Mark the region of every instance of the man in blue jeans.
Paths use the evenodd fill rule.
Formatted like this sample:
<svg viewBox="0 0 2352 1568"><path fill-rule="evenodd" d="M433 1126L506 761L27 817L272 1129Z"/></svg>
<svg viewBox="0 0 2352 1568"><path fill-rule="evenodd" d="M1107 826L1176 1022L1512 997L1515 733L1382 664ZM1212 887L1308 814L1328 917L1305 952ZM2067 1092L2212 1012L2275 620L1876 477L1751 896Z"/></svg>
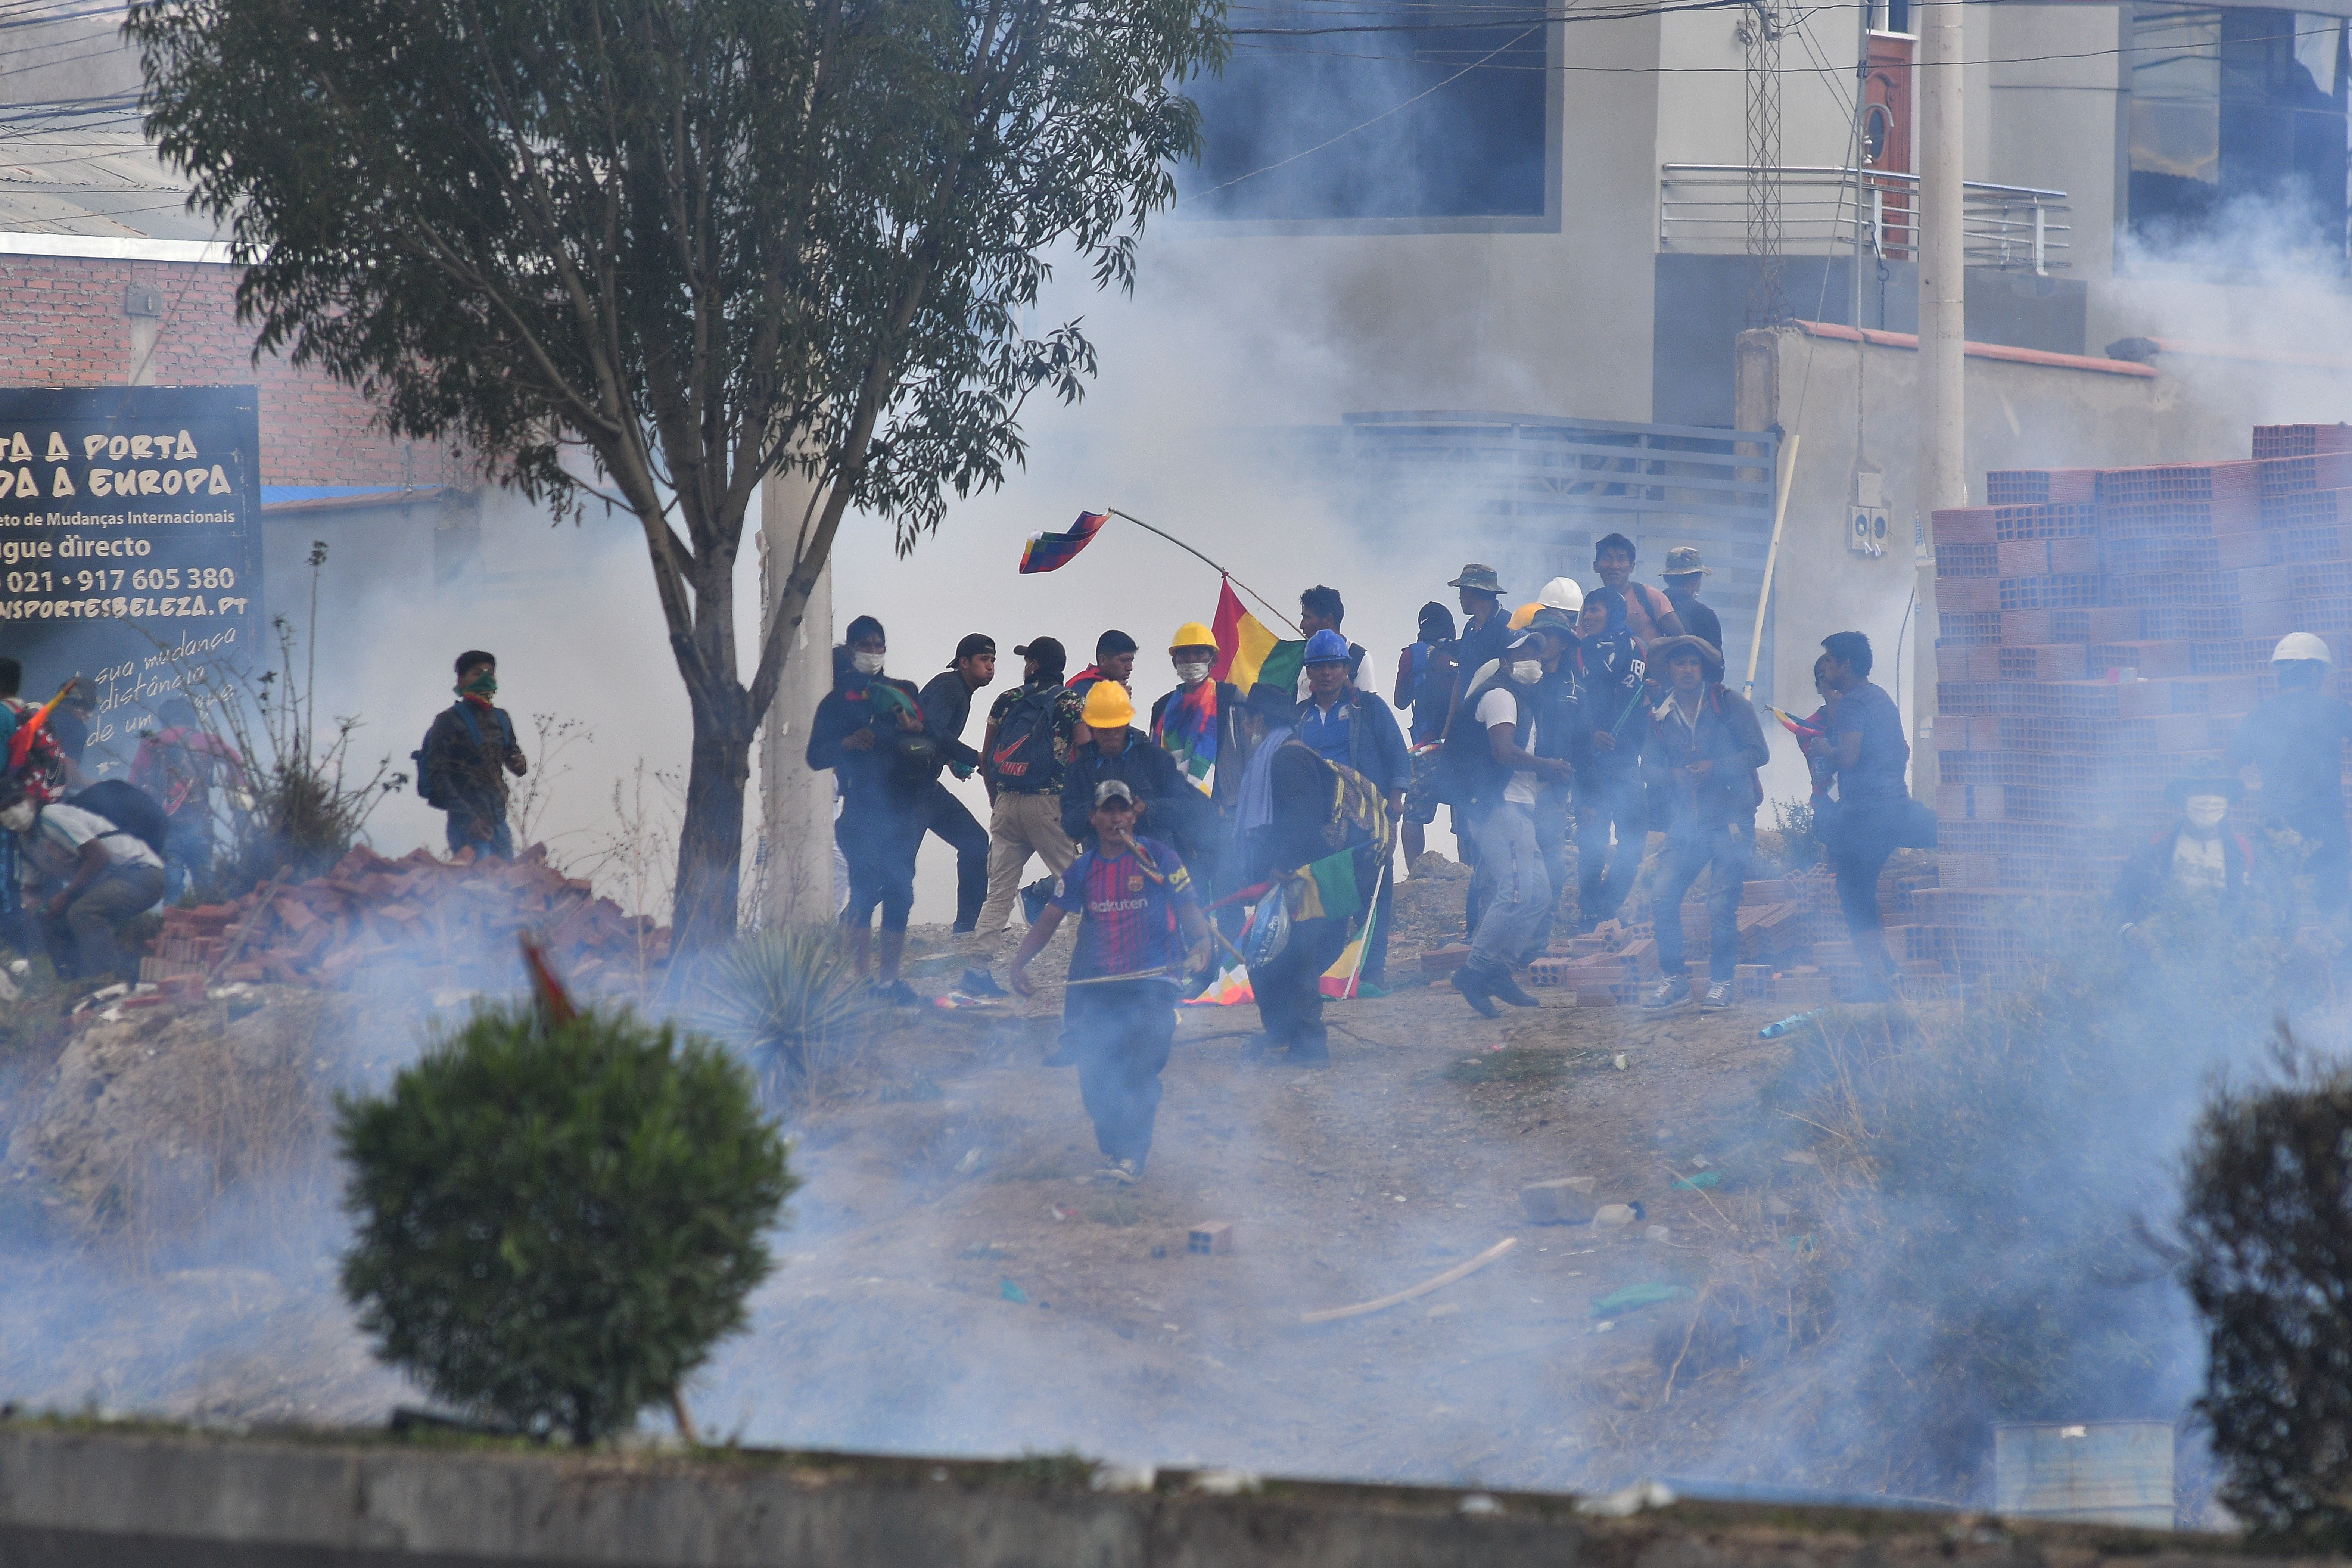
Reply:
<svg viewBox="0 0 2352 1568"><path fill-rule="evenodd" d="M1663 638L1651 651L1668 673L1668 699L1648 718L1648 733L1642 749L1642 773L1649 787L1671 795L1675 808L1652 903L1661 980L1643 1006L1653 1012L1680 1007L1693 997L1685 963L1682 901L1701 874L1710 870L1708 982L1701 1005L1702 1012L1727 1009L1738 960L1737 913L1748 866L1755 813L1760 798L1756 772L1769 762L1769 751L1748 701L1723 689L1720 651L1695 636Z"/></svg>

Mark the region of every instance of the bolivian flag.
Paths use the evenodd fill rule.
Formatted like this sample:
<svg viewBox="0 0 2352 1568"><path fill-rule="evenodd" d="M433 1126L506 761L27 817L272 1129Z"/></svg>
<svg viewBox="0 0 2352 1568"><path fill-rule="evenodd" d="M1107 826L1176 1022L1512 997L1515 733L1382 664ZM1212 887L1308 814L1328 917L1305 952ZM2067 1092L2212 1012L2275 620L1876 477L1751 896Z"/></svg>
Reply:
<svg viewBox="0 0 2352 1568"><path fill-rule="evenodd" d="M1351 919L1364 907L1357 883L1354 850L1344 850L1298 868L1285 885L1285 909L1293 921L1323 918Z"/></svg>
<svg viewBox="0 0 2352 1568"><path fill-rule="evenodd" d="M1212 678L1238 686L1244 694L1256 683L1272 683L1294 691L1302 668L1305 641L1279 639L1244 606L1228 579L1222 584L1220 599L1213 627L1219 656Z"/></svg>

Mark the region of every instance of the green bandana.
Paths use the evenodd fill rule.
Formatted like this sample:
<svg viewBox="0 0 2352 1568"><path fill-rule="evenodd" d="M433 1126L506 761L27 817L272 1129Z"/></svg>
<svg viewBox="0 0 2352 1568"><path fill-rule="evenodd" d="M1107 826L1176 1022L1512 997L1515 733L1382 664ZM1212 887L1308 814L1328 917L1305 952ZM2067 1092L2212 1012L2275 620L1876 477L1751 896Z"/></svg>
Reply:
<svg viewBox="0 0 2352 1568"><path fill-rule="evenodd" d="M462 683L452 689L459 696L478 696L486 699L495 695L498 689L498 681L493 674L483 674L467 682Z"/></svg>

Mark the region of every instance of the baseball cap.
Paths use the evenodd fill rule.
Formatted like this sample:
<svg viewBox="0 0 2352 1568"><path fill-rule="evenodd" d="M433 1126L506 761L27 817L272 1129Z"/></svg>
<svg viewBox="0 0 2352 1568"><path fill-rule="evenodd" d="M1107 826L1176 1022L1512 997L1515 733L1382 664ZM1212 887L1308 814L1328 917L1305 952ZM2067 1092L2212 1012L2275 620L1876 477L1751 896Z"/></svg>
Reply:
<svg viewBox="0 0 2352 1568"><path fill-rule="evenodd" d="M1016 657L1034 658L1044 668L1061 669L1066 666L1066 654L1063 645L1056 639L1050 637L1034 637L1029 644L1015 647L1013 651Z"/></svg>
<svg viewBox="0 0 2352 1568"><path fill-rule="evenodd" d="M1093 803L1096 807L1100 807L1114 800L1122 801L1132 806L1137 801L1129 785L1124 780L1113 778L1101 781L1096 787Z"/></svg>
<svg viewBox="0 0 2352 1568"><path fill-rule="evenodd" d="M955 658L947 668L952 669L963 659L982 654L994 655L997 647L992 638L983 634L972 633L962 637L958 644Z"/></svg>

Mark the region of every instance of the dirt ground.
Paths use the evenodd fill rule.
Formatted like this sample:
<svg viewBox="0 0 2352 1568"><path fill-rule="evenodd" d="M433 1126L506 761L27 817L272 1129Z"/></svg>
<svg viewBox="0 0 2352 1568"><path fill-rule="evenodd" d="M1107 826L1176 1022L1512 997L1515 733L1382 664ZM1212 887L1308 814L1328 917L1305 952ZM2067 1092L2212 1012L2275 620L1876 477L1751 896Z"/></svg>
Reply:
<svg viewBox="0 0 2352 1568"><path fill-rule="evenodd" d="M1544 991L1542 1007L1483 1020L1448 987L1407 984L1390 997L1331 1004L1332 1064L1326 1071L1244 1061L1255 1008L1184 1010L1145 1180L1131 1190L1087 1179L1099 1163L1072 1068L1047 1068L1059 988L1010 1005L909 1013L793 1123L799 1190L751 1324L694 1382L690 1398L704 1436L767 1444L982 1454L1069 1449L1114 1459L1231 1465L1271 1472L1577 1488L1653 1475L1806 1484L1811 1460L1749 1435L1817 1391L1696 1318L1729 1259L1769 1260L1802 1242L1804 1130L1759 1111L1759 1089L1785 1056L1757 1031L1780 1010L1763 1004L1658 1019ZM44 1250L16 1237L10 1306L0 1317L0 1392L27 1406L97 1406L233 1420L373 1421L418 1394L372 1362L333 1289L332 1183L310 1178L310 1208L226 1225L226 1251L64 1246L53 1218ZM55 1122L64 1079L93 1070L69 1050L63 1068L16 1074L5 1113L16 1138L0 1220L32 1212L37 1122ZM1417 982L1419 952L1459 933L1464 882L1431 877L1401 885L1391 977ZM370 1016L364 1034L321 1045L313 1095L388 1073L388 1037L420 1037L425 1020ZM1528 1182L1590 1175L1596 1201L1641 1206L1624 1226L1530 1225L1517 1194ZM1464 1279L1373 1315L1309 1326L1300 1315L1390 1295L1468 1261L1509 1237L1515 1248ZM910 975L929 994L945 991L961 964L937 931L917 933ZM89 1093L129 1093L148 1045L117 1041ZM1188 1253L1190 1230L1213 1220L1233 1226L1229 1255ZM1596 1306L1630 1287L1663 1287L1650 1305ZM1032 973L1059 974L1058 950Z"/></svg>
<svg viewBox="0 0 2352 1568"><path fill-rule="evenodd" d="M1727 1460L1717 1450L1738 1419L1739 1356L1682 1355L1673 1391L1657 1346L1694 1339L1686 1301L1608 1310L1594 1304L1632 1286L1704 1288L1718 1253L1780 1246L1807 1166L1782 1158L1802 1142L1757 1114L1758 1086L1783 1060L1783 1047L1757 1037L1772 1006L1654 1018L1547 991L1542 1007L1483 1020L1450 987L1412 984L1386 998L1329 1005L1333 1064L1324 1071L1244 1061L1255 1007L1184 1011L1145 1181L1131 1190L1087 1179L1099 1163L1072 1069L1040 1067L1058 1007L1050 992L996 1015L945 1012L900 1030L864 1066L881 1087L862 1101L820 1107L803 1121L787 1264L759 1300L756 1327L696 1384L703 1424L766 1442L994 1453L1068 1447L1117 1459L1206 1462L1286 1472L1569 1486L1640 1473L1789 1479L1802 1464L1778 1451ZM1391 976L1416 980L1418 952L1459 932L1463 882L1428 879L1402 884ZM1530 1225L1517 1195L1525 1183L1592 1176L1597 1201L1641 1205L1642 1218L1622 1227ZM1514 1250L1465 1279L1381 1313L1315 1327L1299 1317L1418 1285L1511 1237ZM1188 1232L1209 1220L1234 1227L1230 1256L1189 1254Z"/></svg>

